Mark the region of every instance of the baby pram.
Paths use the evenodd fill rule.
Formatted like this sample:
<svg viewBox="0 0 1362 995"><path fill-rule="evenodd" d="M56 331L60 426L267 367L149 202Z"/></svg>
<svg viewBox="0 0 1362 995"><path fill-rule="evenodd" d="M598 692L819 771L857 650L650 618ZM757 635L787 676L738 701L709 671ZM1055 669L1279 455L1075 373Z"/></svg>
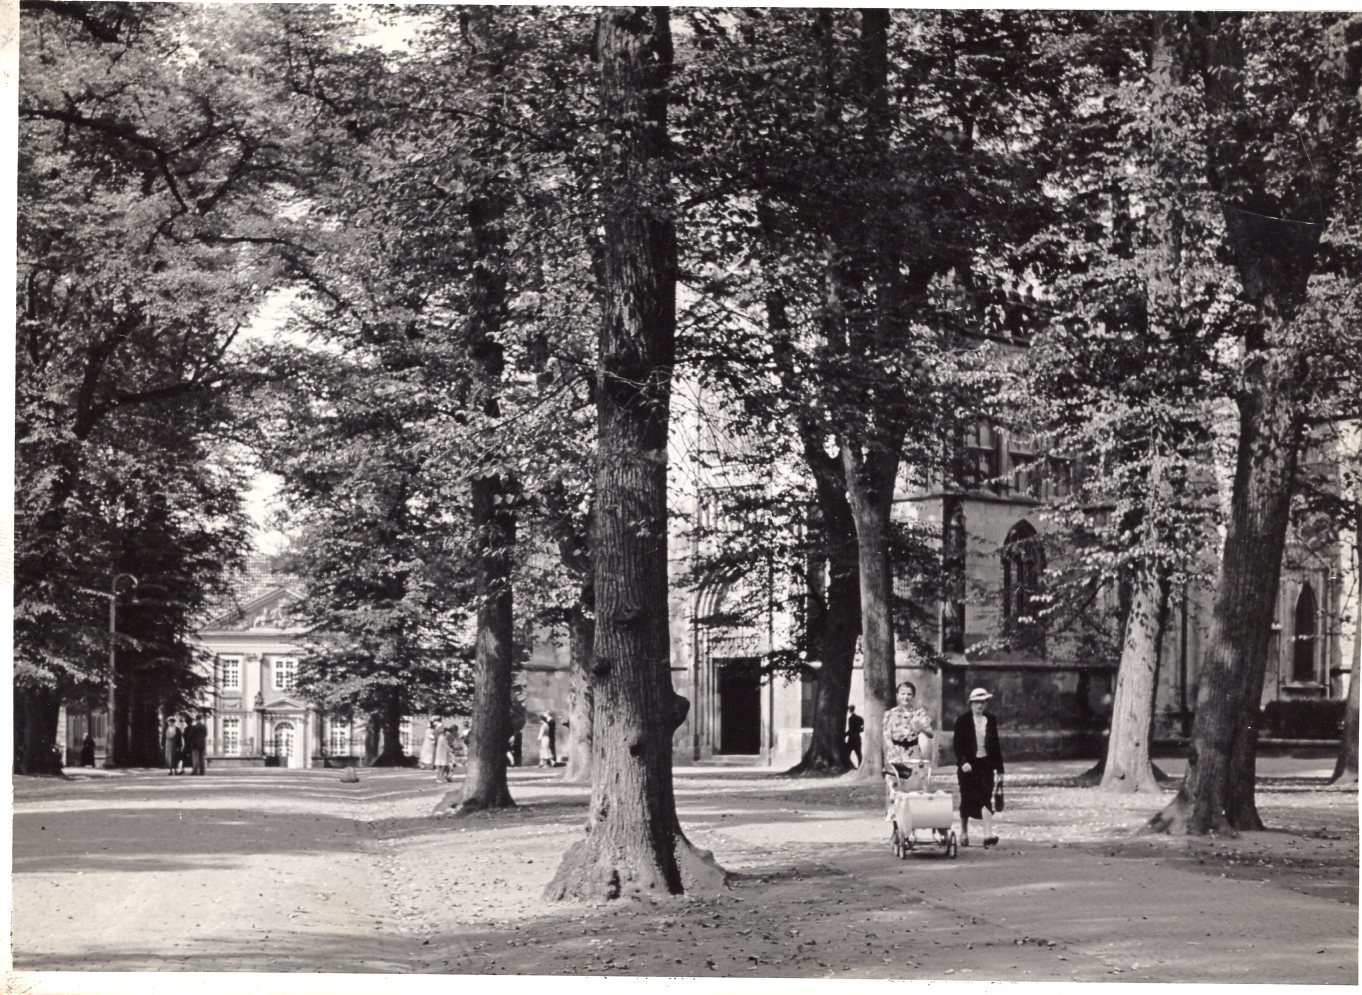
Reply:
<svg viewBox="0 0 1362 995"><path fill-rule="evenodd" d="M944 791L930 792L931 762L925 758L888 765L882 770L886 777L893 778L890 801L892 820L891 844L896 856L903 859L919 845L934 845L952 859L958 856L957 836L953 828L955 805L952 793ZM919 833L930 833L929 837L919 838Z"/></svg>

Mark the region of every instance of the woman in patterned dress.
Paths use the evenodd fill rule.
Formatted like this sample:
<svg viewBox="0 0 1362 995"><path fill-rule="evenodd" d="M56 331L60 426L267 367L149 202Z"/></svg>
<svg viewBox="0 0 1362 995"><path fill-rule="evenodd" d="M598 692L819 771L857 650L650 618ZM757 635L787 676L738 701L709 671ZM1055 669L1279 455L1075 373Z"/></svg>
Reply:
<svg viewBox="0 0 1362 995"><path fill-rule="evenodd" d="M885 713L883 721L883 748L885 765L904 764L930 756L931 740L934 736L931 719L924 708L916 704L916 687L906 680L897 686L897 705ZM892 790L896 780L890 775L886 774L886 821L892 821Z"/></svg>

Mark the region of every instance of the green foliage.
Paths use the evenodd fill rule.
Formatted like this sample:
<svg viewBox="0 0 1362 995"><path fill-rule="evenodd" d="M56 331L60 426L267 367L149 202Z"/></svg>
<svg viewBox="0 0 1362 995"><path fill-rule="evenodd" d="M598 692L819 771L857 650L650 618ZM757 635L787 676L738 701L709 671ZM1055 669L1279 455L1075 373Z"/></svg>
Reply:
<svg viewBox="0 0 1362 995"><path fill-rule="evenodd" d="M1210 581L1224 492L1215 467L1232 463L1228 422L1254 365L1262 362L1260 320L1245 285L1231 230L1250 200L1256 210L1296 217L1321 190L1308 184L1307 118L1323 112L1321 100L1309 98L1323 22L1270 16L1244 18L1241 27L1248 76L1240 83L1255 93L1252 129L1234 103L1216 106L1214 68L1189 69L1196 61L1181 54L1208 25L1203 18L1162 19L1152 14L1109 14L1096 17L1075 44L1085 56L1070 73L1077 114L1061 139L1051 186L1058 208L1055 221L1028 248L1046 286L1043 324L1007 404L1047 435L1054 452L1082 459L1077 488L1052 513L1075 554L1051 578L1057 606L1071 604L1097 584L1120 582L1142 568L1155 568L1175 584ZM1312 283L1310 301L1291 324L1292 349L1303 348L1302 379L1280 385L1325 409L1350 394L1340 370L1358 346L1343 316L1356 312L1356 294L1339 294L1335 277L1323 274ZM1331 138L1321 135L1320 162L1329 162ZM1262 196L1297 198L1268 207ZM1327 299L1330 321L1317 309ZM1270 180L1261 165L1275 163Z"/></svg>
<svg viewBox="0 0 1362 995"><path fill-rule="evenodd" d="M295 33L295 60L324 70L296 77L293 84L323 104L308 132L332 151L297 210L311 225L303 252L289 258L295 286L289 325L299 346L274 348L269 356L280 383L260 396L270 418L260 443L266 464L282 476L306 594L301 610L315 629L299 682L308 694L354 703L395 688L432 708L464 707L479 583L489 583L478 558L493 552L494 537L471 516L471 481L494 479L503 484L496 500L521 522L511 579L523 624L563 621L580 598L581 567L544 554L554 543L579 548L585 541L591 401L585 370L597 305L591 268L591 183L584 173L588 143L571 139L590 115L579 93L590 69L581 12L437 7L396 13L409 46L401 50L332 50L326 33Z"/></svg>
<svg viewBox="0 0 1362 995"><path fill-rule="evenodd" d="M187 639L193 617L214 593L246 542L236 489L241 468L214 444L235 417L228 391L242 375L227 349L272 277L272 262L256 240L259 226L274 208L273 191L287 157L267 90L253 77L250 41L264 29L246 10L216 21L205 10L163 5L92 5L73 3L25 10L21 19L18 313L16 331L16 680L73 690L102 670L108 585L116 572L134 573L147 590L120 627L131 672L167 676L167 694L190 690Z"/></svg>
<svg viewBox="0 0 1362 995"><path fill-rule="evenodd" d="M187 633L245 546L239 442L282 475L313 641L300 683L321 702L365 708L379 690L434 708L463 694L478 565L490 537L469 515L470 481L495 479L520 528L512 576L521 631L589 613L595 335L600 326L601 147L590 11L568 8L121 5L72 3L26 7L21 18L16 435L16 680L77 692L101 676L110 576L132 572L142 587L120 601L126 665L189 695ZM1074 555L1051 560L1046 617L1098 645L1113 586L1150 567L1176 584L1206 580L1225 512L1232 415L1266 393L1290 398L1296 423L1318 446L1297 501L1302 531L1328 539L1357 516L1356 458L1338 424L1359 414L1362 204L1355 93L1362 20L1354 15L1112 13L1105 12L687 9L670 94L682 290L675 389L699 414L695 453L703 479L688 537L698 554L685 584L730 591L709 623L750 624L779 608L803 622L781 667L812 647L828 563L839 555L848 484L884 495L897 483L959 492L980 484L942 453L980 421L1042 435L1037 458L1079 470L1052 523ZM906 524L885 540L898 577L898 635L929 654L930 623L922 607L940 592L938 533ZM242 344L240 330L281 287L288 290L290 344ZM357 42L381 25L401 28L403 48Z"/></svg>
<svg viewBox="0 0 1362 995"><path fill-rule="evenodd" d="M677 351L699 411L698 445L712 511L698 510L692 529L701 556L687 582L698 587L746 573L779 575L768 587L790 608L817 594L828 551L806 521L817 500L845 502L847 447L902 465L900 481L915 486L942 483L942 444L979 418L998 417L995 339L1011 335L996 319L1002 297L997 276L1022 265L1021 248L1052 210L1041 186L1048 154L1045 129L1063 121L1066 49L1054 43L1070 18L1005 12L896 12L890 20L885 89L866 91L865 16L843 11L688 12L692 50L686 51L676 90L682 217L683 316ZM923 603L938 591L940 534L905 525L889 552L915 598L898 601L899 635L932 655ZM769 603L737 613L749 621Z"/></svg>

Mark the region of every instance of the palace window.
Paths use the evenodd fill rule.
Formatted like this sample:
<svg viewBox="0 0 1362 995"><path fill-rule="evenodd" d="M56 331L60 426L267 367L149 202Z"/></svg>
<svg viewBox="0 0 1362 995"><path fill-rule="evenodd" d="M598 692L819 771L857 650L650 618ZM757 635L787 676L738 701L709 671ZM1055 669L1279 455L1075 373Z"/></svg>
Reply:
<svg viewBox="0 0 1362 995"><path fill-rule="evenodd" d="M1317 632L1317 608L1316 599L1311 586L1307 583L1302 588L1296 604L1292 645L1292 681L1299 683L1315 682L1317 678L1315 663L1315 648Z"/></svg>
<svg viewBox="0 0 1362 995"><path fill-rule="evenodd" d="M224 716L221 720L221 754L229 756L240 755L240 739L241 719L237 716Z"/></svg>
<svg viewBox="0 0 1362 995"><path fill-rule="evenodd" d="M297 664L295 659L290 657L279 657L272 660L273 682L273 689L284 691L292 690L295 682Z"/></svg>
<svg viewBox="0 0 1362 995"><path fill-rule="evenodd" d="M410 754L412 751L412 721L410 717L402 719L399 725L399 738L402 749L405 754Z"/></svg>
<svg viewBox="0 0 1362 995"><path fill-rule="evenodd" d="M348 723L337 720L331 720L328 724L328 733L327 750L329 755L336 756L348 756L350 749L350 732Z"/></svg>
<svg viewBox="0 0 1362 995"><path fill-rule="evenodd" d="M241 691L241 661L239 657L220 657L221 691Z"/></svg>

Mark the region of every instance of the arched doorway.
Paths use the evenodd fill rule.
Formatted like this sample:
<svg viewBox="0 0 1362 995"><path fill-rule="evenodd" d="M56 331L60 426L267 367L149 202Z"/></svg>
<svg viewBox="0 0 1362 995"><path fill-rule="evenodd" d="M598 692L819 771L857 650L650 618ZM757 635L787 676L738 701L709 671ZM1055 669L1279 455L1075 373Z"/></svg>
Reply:
<svg viewBox="0 0 1362 995"><path fill-rule="evenodd" d="M273 750L278 766L285 767L291 766L295 740L295 729L291 722L283 721L275 724L273 738Z"/></svg>
<svg viewBox="0 0 1362 995"><path fill-rule="evenodd" d="M761 672L761 657L769 651L763 592L750 577L736 573L702 589L695 603L696 648L691 719L695 759L715 755L758 757L766 753L770 743L772 715L771 683Z"/></svg>
<svg viewBox="0 0 1362 995"><path fill-rule="evenodd" d="M1292 681L1296 683L1309 683L1317 680L1315 661L1315 647L1317 631L1317 602L1311 586L1307 582L1302 588L1296 604L1292 645Z"/></svg>

